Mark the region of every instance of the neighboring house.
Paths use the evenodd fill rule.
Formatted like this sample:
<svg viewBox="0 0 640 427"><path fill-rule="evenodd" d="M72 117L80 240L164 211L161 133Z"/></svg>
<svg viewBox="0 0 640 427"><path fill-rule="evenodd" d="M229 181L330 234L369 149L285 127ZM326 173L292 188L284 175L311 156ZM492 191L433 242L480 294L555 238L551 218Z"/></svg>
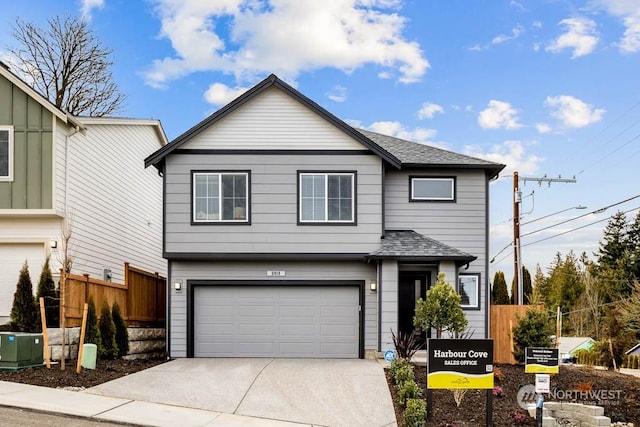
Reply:
<svg viewBox="0 0 640 427"><path fill-rule="evenodd" d="M575 357L576 357L575 353L579 350L590 350L596 341L589 337L560 337L558 344L559 356L562 361L569 361Z"/></svg>
<svg viewBox="0 0 640 427"><path fill-rule="evenodd" d="M171 357L269 356L357 358L393 347L390 331L411 330L416 300L423 296L440 271L463 295L465 311L474 337L483 338L488 335L488 270L489 182L496 178L503 165L371 132L354 129L276 77L272 75L147 158L145 164L155 166L164 177L164 220L163 253L168 262L171 291L169 299L169 352Z"/></svg>
<svg viewBox="0 0 640 427"><path fill-rule="evenodd" d="M640 342L633 347L627 351L626 350L625 355L629 355L629 356L633 355L640 356Z"/></svg>
<svg viewBox="0 0 640 427"><path fill-rule="evenodd" d="M53 273L57 276L61 265L63 247L62 228L64 223L69 223L72 234L69 244L69 253L73 259L72 272L100 278L110 275L113 281L122 282L124 261L138 268L166 274L166 263L162 258L161 229L162 180L155 171L144 168L143 158L151 151L162 147L167 141L159 120L74 117L61 111L4 66L0 66L0 325L8 320L21 267L27 260L35 292L45 257L50 255Z"/></svg>

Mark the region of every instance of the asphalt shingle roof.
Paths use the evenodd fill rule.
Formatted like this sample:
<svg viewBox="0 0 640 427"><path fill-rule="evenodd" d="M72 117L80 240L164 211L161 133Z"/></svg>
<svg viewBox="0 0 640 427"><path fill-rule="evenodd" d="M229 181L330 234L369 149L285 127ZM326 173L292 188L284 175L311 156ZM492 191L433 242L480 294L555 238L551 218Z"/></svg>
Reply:
<svg viewBox="0 0 640 427"><path fill-rule="evenodd" d="M361 129L355 129L368 138L387 152L400 160L403 166L416 165L424 166L425 165L443 167L441 166L469 167L495 169L496 173L503 169L504 165L482 159L453 152L427 145L401 139Z"/></svg>
<svg viewBox="0 0 640 427"><path fill-rule="evenodd" d="M447 245L434 239L428 237L411 230L387 230L381 242L380 248L368 254L370 258L416 258L438 260L452 260L470 262L476 259L477 257Z"/></svg>

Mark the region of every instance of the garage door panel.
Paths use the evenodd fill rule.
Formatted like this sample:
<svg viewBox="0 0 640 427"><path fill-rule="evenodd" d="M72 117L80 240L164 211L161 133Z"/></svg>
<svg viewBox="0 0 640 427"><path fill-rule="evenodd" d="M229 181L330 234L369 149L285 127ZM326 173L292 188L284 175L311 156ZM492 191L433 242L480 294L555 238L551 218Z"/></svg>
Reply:
<svg viewBox="0 0 640 427"><path fill-rule="evenodd" d="M2 243L0 246L0 317L9 316L13 302L13 298L18 280L20 271L25 261L27 261L34 292L36 291L40 272L44 263L45 256L44 243Z"/></svg>
<svg viewBox="0 0 640 427"><path fill-rule="evenodd" d="M357 358L359 354L359 289L354 286L293 286L197 286L194 290L194 356L199 357L326 357Z"/></svg>

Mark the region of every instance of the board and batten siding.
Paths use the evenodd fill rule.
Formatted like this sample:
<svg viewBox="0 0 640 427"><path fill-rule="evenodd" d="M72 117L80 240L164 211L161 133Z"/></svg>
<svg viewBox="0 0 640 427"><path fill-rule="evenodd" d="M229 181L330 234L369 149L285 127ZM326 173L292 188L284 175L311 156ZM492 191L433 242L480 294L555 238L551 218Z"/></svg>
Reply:
<svg viewBox="0 0 640 427"><path fill-rule="evenodd" d="M143 158L161 146L153 127L146 125L88 124L85 134L76 134L68 139L67 205L65 214L69 217L72 232L73 272L103 278L103 269L111 269L114 282L122 283L124 262L128 262L133 266L166 275L166 262L162 257L162 180L155 169L144 169Z"/></svg>
<svg viewBox="0 0 640 427"><path fill-rule="evenodd" d="M425 172L414 170L405 171L387 170L385 178L385 211L386 229L412 230L477 257L468 267L460 269L457 273L481 273L480 310L465 310L470 329L475 331L474 337L485 337L485 320L486 288L489 282L488 273L486 269L487 257L486 249L487 233L487 190L485 170L461 170L451 169ZM456 176L456 202L409 202L410 195L409 176ZM451 268L447 268L445 279L455 287L457 279L452 273Z"/></svg>
<svg viewBox="0 0 640 427"><path fill-rule="evenodd" d="M382 219L380 170L382 159L369 153L345 155L327 154L271 154L245 154L173 154L167 158L166 185L165 252L170 253L369 253L379 246ZM203 224L191 225L191 171L215 170L250 170L250 224ZM297 225L298 171L356 171L356 225Z"/></svg>
<svg viewBox="0 0 640 427"><path fill-rule="evenodd" d="M0 210L11 209L51 209L53 205L53 152L54 148L53 139L53 117L52 113L27 94L4 77L0 77L0 125L13 125L13 180L0 182Z"/></svg>
<svg viewBox="0 0 640 427"><path fill-rule="evenodd" d="M243 105L190 140L186 147L192 149L265 149L276 150L280 149L313 150L368 150L362 144L353 139L292 97L275 88L270 88Z"/></svg>
<svg viewBox="0 0 640 427"><path fill-rule="evenodd" d="M193 261L171 261L171 272L170 283L180 280L186 284L187 280L227 280L231 281L244 280L288 280L292 281L313 280L339 281L344 280L361 280L365 282L364 299L365 312L364 319L364 344L365 350L375 350L377 346L378 323L377 316L378 310L377 293L370 291L368 286L371 281L376 281L376 265L372 263L345 261L298 261L226 261L222 262L214 261L209 262ZM186 290L177 291L170 286L170 314L169 318L170 338L170 357L186 357L187 351L187 297ZM286 277L267 277L267 271L285 271Z"/></svg>

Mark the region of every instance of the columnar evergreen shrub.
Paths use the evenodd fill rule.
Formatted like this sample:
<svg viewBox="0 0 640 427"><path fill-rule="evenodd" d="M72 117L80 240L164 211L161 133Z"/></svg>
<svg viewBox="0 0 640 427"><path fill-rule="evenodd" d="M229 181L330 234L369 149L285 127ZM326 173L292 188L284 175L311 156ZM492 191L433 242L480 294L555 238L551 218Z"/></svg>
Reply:
<svg viewBox="0 0 640 427"><path fill-rule="evenodd" d="M104 301L101 309L101 313L99 321L99 327L102 344L102 351L99 356L104 359L113 359L118 357L118 347L116 341L116 328L112 317L110 308L108 303Z"/></svg>
<svg viewBox="0 0 640 427"><path fill-rule="evenodd" d="M54 280L53 281L50 265L50 257L47 257L40 275L37 292L37 305L40 297L44 298L45 312L47 326L56 328L59 327L59 299Z"/></svg>
<svg viewBox="0 0 640 427"><path fill-rule="evenodd" d="M98 326L98 319L95 304L92 297L88 302L88 310L86 326L85 339L85 343L91 343L96 344L97 348L97 354L101 354L102 350L102 342L100 330Z"/></svg>
<svg viewBox="0 0 640 427"><path fill-rule="evenodd" d="M115 337L118 350L118 357L123 357L128 353L129 349L129 339L127 325L124 319L121 314L119 305L115 301L112 307L112 318L115 325Z"/></svg>
<svg viewBox="0 0 640 427"><path fill-rule="evenodd" d="M19 275L10 316L10 326L14 331L23 332L41 332L41 327L39 309L35 302L32 283L30 278L28 266L26 260Z"/></svg>

